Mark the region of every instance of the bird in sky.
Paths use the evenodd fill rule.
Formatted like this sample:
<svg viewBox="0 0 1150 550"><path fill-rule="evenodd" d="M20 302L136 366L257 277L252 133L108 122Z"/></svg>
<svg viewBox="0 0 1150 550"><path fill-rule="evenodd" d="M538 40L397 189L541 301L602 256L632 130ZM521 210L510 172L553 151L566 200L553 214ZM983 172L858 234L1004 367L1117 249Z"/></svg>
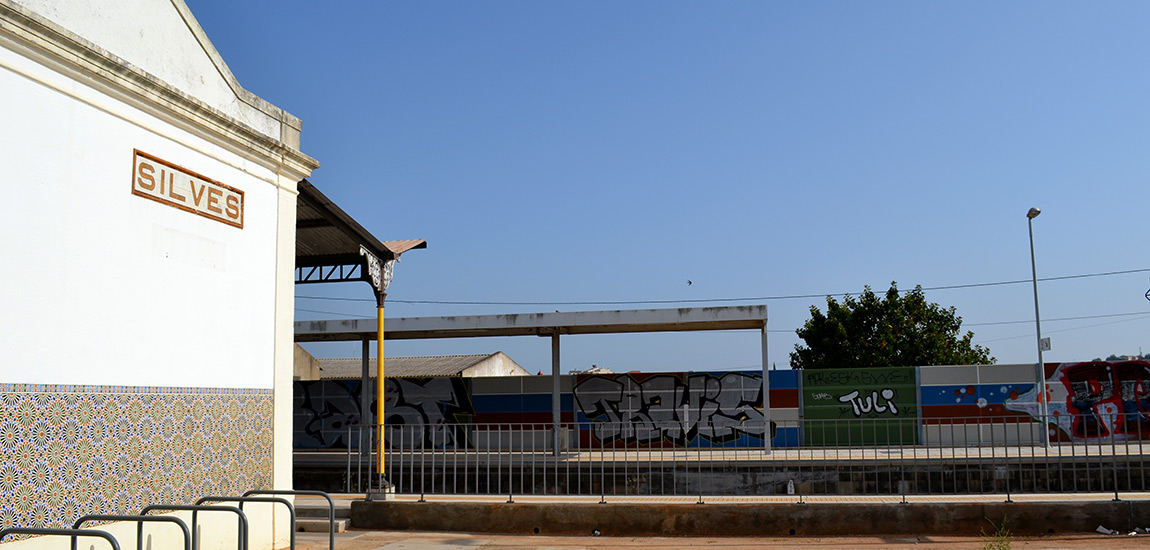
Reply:
<svg viewBox="0 0 1150 550"><path fill-rule="evenodd" d="M693 284L691 280L687 280L687 285L690 286Z"/></svg>

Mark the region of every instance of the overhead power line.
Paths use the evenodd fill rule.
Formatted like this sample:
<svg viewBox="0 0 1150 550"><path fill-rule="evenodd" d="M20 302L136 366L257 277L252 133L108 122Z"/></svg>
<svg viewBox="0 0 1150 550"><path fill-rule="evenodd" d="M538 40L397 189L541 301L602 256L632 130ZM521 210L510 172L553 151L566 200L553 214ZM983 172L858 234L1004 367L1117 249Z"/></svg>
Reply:
<svg viewBox="0 0 1150 550"><path fill-rule="evenodd" d="M1047 334L1052 334L1098 327L1134 321L1142 320L1150 317L1150 312L1143 313L1141 317L1131 318L1108 322L1048 331ZM1034 338L1034 334L1025 334L1023 335L1013 336L980 341L981 344L986 344L1003 341L1024 338ZM1136 314L1117 314L1120 315L1138 315ZM1097 317L1106 317L1104 316L1094 316ZM1027 321L1028 324L1033 321Z"/></svg>
<svg viewBox="0 0 1150 550"><path fill-rule="evenodd" d="M857 292L803 294L729 298L661 300L588 301L553 301L537 302L515 301L461 301L439 300L411 300L393 299L388 301L395 303L433 305L480 305L495 306L499 305L524 306L614 305L677 304L708 303L721 303L755 301L774 301L796 299L809 299L856 294ZM975 288L1031 283L1031 279L1016 280L924 287L923 291L930 291ZM1150 272L1150 268L1039 278L1043 282ZM376 302L371 298L353 298L310 296L297 296L297 299L361 302Z"/></svg>
<svg viewBox="0 0 1150 550"><path fill-rule="evenodd" d="M1107 314L1057 318L1043 319L1044 322L1069 321L1119 317L1140 316L1145 316L1150 315L1150 312L1130 312L1126 313ZM1000 325L1023 324L1034 324L1034 319L1027 320L972 323L964 323L964 326L987 326Z"/></svg>

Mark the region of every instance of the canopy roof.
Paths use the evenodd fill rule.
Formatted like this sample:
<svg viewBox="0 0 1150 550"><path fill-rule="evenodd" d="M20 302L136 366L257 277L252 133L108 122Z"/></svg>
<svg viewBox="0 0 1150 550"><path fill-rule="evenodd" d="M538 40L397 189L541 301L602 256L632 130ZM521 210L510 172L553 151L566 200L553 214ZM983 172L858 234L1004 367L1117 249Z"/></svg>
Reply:
<svg viewBox="0 0 1150 550"><path fill-rule="evenodd" d="M595 311L469 316L401 318L388 319L384 339L414 339L537 335L654 332L720 330L763 329L767 321L767 307L763 305L743 306L607 311ZM296 321L295 336L297 342L322 341L356 341L376 338L377 319L353 319L345 320Z"/></svg>
<svg viewBox="0 0 1150 550"><path fill-rule="evenodd" d="M298 183L296 234L296 266L295 283L300 284L363 281L372 285L381 304L390 280L390 262L399 259L400 255L408 250L427 248L427 242L422 239L380 241L308 181L304 179Z"/></svg>
<svg viewBox="0 0 1150 550"><path fill-rule="evenodd" d="M427 248L426 240L418 239L391 241L380 241L306 179L298 183L299 194L297 204L296 267L309 267L343 263L350 259L354 261L361 256L360 251L361 246L382 261L394 260L407 250Z"/></svg>

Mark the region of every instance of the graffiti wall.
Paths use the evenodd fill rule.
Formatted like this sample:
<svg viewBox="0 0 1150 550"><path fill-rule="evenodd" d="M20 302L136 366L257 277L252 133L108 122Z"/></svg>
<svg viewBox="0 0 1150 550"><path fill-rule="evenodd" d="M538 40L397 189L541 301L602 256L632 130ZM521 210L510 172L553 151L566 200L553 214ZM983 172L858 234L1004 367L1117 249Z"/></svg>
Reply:
<svg viewBox="0 0 1150 550"><path fill-rule="evenodd" d="M1088 440L1092 439L1113 440L1142 439L1150 435L1150 363L1143 361L1125 361L1121 362L1089 362L1060 364L1051 369L1049 364L1044 396L1048 401L1048 411L1052 438L1058 440ZM1007 403L1007 408L1037 417L1038 404L1032 391L1026 394L1027 400L1017 403Z"/></svg>
<svg viewBox="0 0 1150 550"><path fill-rule="evenodd" d="M771 372L771 418L789 420L786 426L766 422L762 411L761 372L620 374L568 376L561 377L560 419L577 431L575 441L584 446L761 446L765 426L775 446L798 446L798 379L795 371ZM474 445L475 431L523 429L547 430L552 420L552 380L546 376L467 378L399 378L387 380L385 408L388 426L413 426L394 433L390 445L405 448L460 448ZM331 449L348 448L348 426L360 423L360 384L358 380L296 381L295 447L299 449ZM353 447L359 445L353 428L350 441ZM369 398L373 398L373 387L368 388Z"/></svg>
<svg viewBox="0 0 1150 550"><path fill-rule="evenodd" d="M917 443L918 423L918 400L915 367L876 369L829 369L809 370L802 372L803 425L804 441L807 445L824 446L901 443L912 444Z"/></svg>
<svg viewBox="0 0 1150 550"><path fill-rule="evenodd" d="M361 380L348 380L296 381L293 385L293 446L297 449L347 449L350 442L354 448L358 444L358 435L354 430L349 434L348 426L358 425L363 417L360 407Z"/></svg>
<svg viewBox="0 0 1150 550"><path fill-rule="evenodd" d="M576 381L573 392L580 422L590 422L591 427L584 440L588 443L678 447L706 445L763 446L764 432L774 434L763 413L761 374L730 372L721 374L705 373L682 373L581 375Z"/></svg>
<svg viewBox="0 0 1150 550"><path fill-rule="evenodd" d="M387 426L405 426L391 434L388 448L469 448L467 431L462 426L469 424L475 413L464 378L438 377L434 378L386 378L385 383L385 401L384 408Z"/></svg>
<svg viewBox="0 0 1150 550"><path fill-rule="evenodd" d="M453 428L444 427L468 423L475 413L466 384L463 378L388 378L385 387L387 424L393 426L418 426L418 429L400 431L389 445L396 448L451 447L466 441L466 435ZM372 422L372 413L364 415L360 409L361 381L357 379L340 380L298 381L294 383L294 424L293 429L294 449L346 449L350 443L353 448L358 447L359 424ZM375 389L372 385L368 389L369 407L375 410Z"/></svg>
<svg viewBox="0 0 1150 550"><path fill-rule="evenodd" d="M1048 400L1051 422L1044 426L1039 419L1040 404L1034 365L935 366L880 369L849 369L770 372L770 414L764 414L760 371L639 373L563 376L560 380L560 418L568 427L570 444L585 447L762 447L765 432L772 447L891 444L1037 443L1046 429L1053 440L1138 439L1150 436L1150 362L1132 361L1047 364L1042 397ZM544 434L535 440L516 434L513 445L542 445L552 420L552 381L548 375L480 378L388 378L385 403L388 426L398 427L390 446L406 448L471 448L493 444L491 432L534 431ZM358 446L357 431L347 429L366 420L360 406L360 380L326 380L295 383L295 448L300 449L338 449Z"/></svg>

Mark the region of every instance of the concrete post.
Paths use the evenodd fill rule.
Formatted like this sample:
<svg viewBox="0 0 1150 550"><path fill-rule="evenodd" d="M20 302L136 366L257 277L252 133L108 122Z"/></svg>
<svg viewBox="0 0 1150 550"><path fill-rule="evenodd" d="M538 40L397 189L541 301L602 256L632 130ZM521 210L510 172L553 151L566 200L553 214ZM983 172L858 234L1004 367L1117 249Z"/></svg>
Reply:
<svg viewBox="0 0 1150 550"><path fill-rule="evenodd" d="M770 388L769 377L768 347L767 328L765 320L761 330L762 385L763 401L764 429L764 453L769 453L771 448L770 435L770 425L771 421L770 408L770 397L769 392Z"/></svg>
<svg viewBox="0 0 1150 550"><path fill-rule="evenodd" d="M552 410L553 432L553 456L559 457L561 420L560 370L560 332L557 327L552 334Z"/></svg>
<svg viewBox="0 0 1150 550"><path fill-rule="evenodd" d="M374 420L370 400L371 393L369 389L371 386L369 363L370 365L370 340L365 337L362 341L361 389L360 412L360 427L359 434L360 442L359 446L360 456L366 457L370 456L371 447L362 443L367 439L367 435L364 431L363 426L372 426Z"/></svg>

